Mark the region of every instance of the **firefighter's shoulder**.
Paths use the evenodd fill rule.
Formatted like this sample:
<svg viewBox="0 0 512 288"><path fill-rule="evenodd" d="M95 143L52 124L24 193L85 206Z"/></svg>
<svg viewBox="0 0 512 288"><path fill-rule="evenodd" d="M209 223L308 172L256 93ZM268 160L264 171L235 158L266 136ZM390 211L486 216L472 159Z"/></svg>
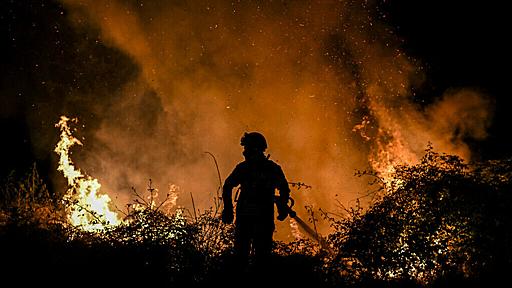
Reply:
<svg viewBox="0 0 512 288"><path fill-rule="evenodd" d="M243 170L247 169L248 165L247 161L243 161L241 162L236 165L234 170Z"/></svg>
<svg viewBox="0 0 512 288"><path fill-rule="evenodd" d="M267 161L268 164L267 165L271 166L273 169L277 170L281 170L281 166L275 162L269 159Z"/></svg>

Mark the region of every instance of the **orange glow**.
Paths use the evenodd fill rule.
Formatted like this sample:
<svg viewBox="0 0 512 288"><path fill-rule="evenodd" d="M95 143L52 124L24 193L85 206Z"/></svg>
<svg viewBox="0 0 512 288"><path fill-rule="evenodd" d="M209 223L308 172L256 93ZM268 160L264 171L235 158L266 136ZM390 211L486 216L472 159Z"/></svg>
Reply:
<svg viewBox="0 0 512 288"><path fill-rule="evenodd" d="M482 139L492 116L485 95L470 89L459 89L432 96L436 101L423 107L413 102L414 90L425 82L424 70L420 62L404 53L401 42L391 28L376 16L375 7L366 1L238 1L214 1L210 3L157 1L136 5L132 2L105 0L61 0L69 11L69 20L80 29L88 31L101 44L125 55L130 65L116 62L120 69L135 66L132 77L114 91L106 91L115 101L90 134L107 149L92 148L84 153L84 166L100 169L102 183L120 199L127 200L130 186L144 186L148 178L153 178L156 187L166 187L171 183L178 185L185 194L193 193L197 209L211 207L213 191L218 187L218 175L203 151L208 151L217 156L220 174L225 177L242 158L239 140L245 131L258 131L266 135L272 160L279 162L289 181L302 181L314 187L309 191L292 192L299 215L306 215L305 205L332 211L338 209L335 199L349 206L368 189L366 179L354 177L354 172L369 167L387 179L396 164L415 164L422 157L429 141L437 151L458 155L469 161L472 156L465 139L473 138ZM293 228L287 223L276 223L279 236L293 238ZM192 207L189 197L177 198L179 207ZM319 220L318 229L323 234L329 231L329 225Z"/></svg>

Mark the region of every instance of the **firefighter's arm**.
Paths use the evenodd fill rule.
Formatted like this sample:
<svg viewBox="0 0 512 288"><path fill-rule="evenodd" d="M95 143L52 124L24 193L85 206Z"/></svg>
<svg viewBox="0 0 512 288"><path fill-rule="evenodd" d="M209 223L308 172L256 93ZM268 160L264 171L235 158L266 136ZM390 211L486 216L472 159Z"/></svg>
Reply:
<svg viewBox="0 0 512 288"><path fill-rule="evenodd" d="M233 188L239 184L237 180L238 176L237 167L235 169L228 177L225 181L223 187L222 195L223 203L224 207L222 213L222 220L224 223L229 224L233 222L234 217L232 197L232 192Z"/></svg>
<svg viewBox="0 0 512 288"><path fill-rule="evenodd" d="M232 192L233 187L225 183L223 187L223 191L222 195L224 207L222 211L222 221L227 224L229 224L233 222L234 217L233 213Z"/></svg>
<svg viewBox="0 0 512 288"><path fill-rule="evenodd" d="M279 176L277 189L279 190L279 196L277 200L278 215L277 219L281 221L285 220L289 213L288 203L290 195L290 190L287 179L286 178L281 168L278 169L278 174Z"/></svg>

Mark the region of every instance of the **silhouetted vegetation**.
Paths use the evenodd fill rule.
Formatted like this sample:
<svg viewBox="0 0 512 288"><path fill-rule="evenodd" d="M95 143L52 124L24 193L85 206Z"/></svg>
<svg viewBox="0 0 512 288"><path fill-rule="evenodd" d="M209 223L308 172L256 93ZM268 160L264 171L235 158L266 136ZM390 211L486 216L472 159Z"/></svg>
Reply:
<svg viewBox="0 0 512 288"><path fill-rule="evenodd" d="M329 268L352 278L356 281L401 281L405 283L411 283L435 285L452 281L460 281L466 283L486 282L507 276L505 272L511 268L512 204L511 184L512 176L512 161L490 161L471 165L464 163L459 157L435 153L430 146L418 166L397 166L392 180L388 182L381 178L381 188L370 208L366 212L359 207L347 209L348 218L340 219L329 218L335 231L327 238L335 252L330 256ZM369 172L362 172L362 175L378 176Z"/></svg>
<svg viewBox="0 0 512 288"><path fill-rule="evenodd" d="M374 193L374 200L368 208L352 207L346 209L345 218L324 213L331 224L333 232L325 238L330 249L322 249L314 240L302 239L289 243L275 242L273 267L268 275L258 275L249 267L244 270L232 266L233 226L220 223L217 207L202 211L189 211L179 208L164 212L162 206L139 202L126 212L124 224L100 233L86 232L67 224L62 195L49 192L33 166L25 177L17 178L13 175L3 181L1 188L0 233L2 264L2 275L21 285L34 283L58 286L77 284L103 285L143 285L158 284L193 287L230 283L235 287L239 278L258 280L270 284L322 287L443 287L450 285L487 285L507 278L507 273L512 267L512 161L506 160L467 164L458 157L436 153L430 146L418 165L395 167L394 177L388 183L371 172L360 172L375 178L380 186Z"/></svg>

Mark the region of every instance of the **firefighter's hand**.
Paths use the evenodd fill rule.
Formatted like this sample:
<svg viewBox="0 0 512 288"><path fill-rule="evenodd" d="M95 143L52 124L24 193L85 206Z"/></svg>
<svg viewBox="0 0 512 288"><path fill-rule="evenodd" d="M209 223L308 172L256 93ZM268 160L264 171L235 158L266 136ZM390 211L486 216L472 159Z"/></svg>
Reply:
<svg viewBox="0 0 512 288"><path fill-rule="evenodd" d="M278 211L278 215L277 218L279 221L283 221L287 218L288 214L289 214L287 210L283 211L281 210L282 211Z"/></svg>
<svg viewBox="0 0 512 288"><path fill-rule="evenodd" d="M226 224L230 224L233 222L234 218L233 212L233 208L225 207L222 212L221 218L222 222Z"/></svg>

